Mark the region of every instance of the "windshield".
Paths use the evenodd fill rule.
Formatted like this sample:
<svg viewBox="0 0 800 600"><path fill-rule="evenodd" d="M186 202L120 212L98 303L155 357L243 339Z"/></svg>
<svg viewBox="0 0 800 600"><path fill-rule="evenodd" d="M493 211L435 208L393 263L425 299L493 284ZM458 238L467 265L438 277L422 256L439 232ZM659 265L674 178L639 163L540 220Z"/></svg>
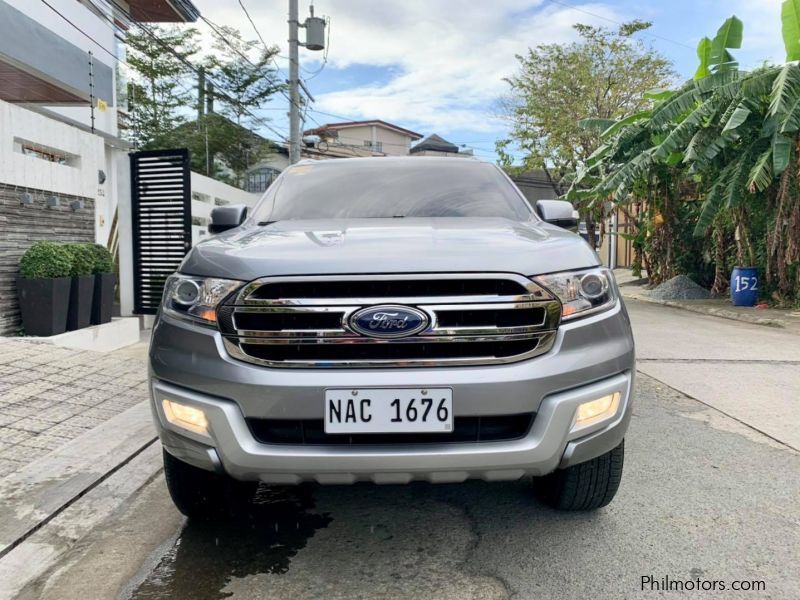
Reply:
<svg viewBox="0 0 800 600"><path fill-rule="evenodd" d="M378 159L334 160L291 166L270 188L254 210L254 219L260 223L284 220L315 219L428 217L500 217L520 221L530 219L531 212L522 196L496 167L490 164L459 158L435 160L420 158Z"/></svg>

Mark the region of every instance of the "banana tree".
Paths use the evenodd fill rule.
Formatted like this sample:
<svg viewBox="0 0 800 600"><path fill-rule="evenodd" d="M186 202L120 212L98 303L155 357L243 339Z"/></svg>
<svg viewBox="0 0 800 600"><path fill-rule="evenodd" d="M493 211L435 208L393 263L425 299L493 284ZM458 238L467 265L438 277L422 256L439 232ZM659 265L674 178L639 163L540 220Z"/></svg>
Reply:
<svg viewBox="0 0 800 600"><path fill-rule="evenodd" d="M585 126L604 127L603 144L579 174L569 194L609 198L620 204L627 201L637 185L657 185L665 173L684 177L673 177L673 194L676 185L685 188L689 181L701 191L702 206L693 229L696 236L704 236L722 211L731 215L737 229L738 261L754 263L755 257L748 225L753 214L768 211L772 214L766 245L767 282L773 284L780 300L800 297L800 71L800 0L785 0L782 13L783 31L788 63L743 73L729 50L741 46L743 24L735 17L728 18L712 41L706 37L697 45L700 64L694 78L676 90L653 95L652 109L612 123L586 122Z"/></svg>

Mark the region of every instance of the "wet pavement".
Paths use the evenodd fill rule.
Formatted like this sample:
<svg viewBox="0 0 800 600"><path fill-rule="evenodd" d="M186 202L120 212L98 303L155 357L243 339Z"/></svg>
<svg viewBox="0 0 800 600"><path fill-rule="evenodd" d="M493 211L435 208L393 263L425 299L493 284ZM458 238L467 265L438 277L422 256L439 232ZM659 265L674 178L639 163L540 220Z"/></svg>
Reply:
<svg viewBox="0 0 800 600"><path fill-rule="evenodd" d="M289 488L271 488L260 485L253 499L243 505L237 517L225 522L203 523L188 523L179 539L159 563L150 576L134 593L133 598L141 600L174 598L180 589L195 600L214 600L230 596L221 590L230 578L240 578L260 573L281 574L288 571L291 559L302 549L317 530L327 526L331 520L331 515L312 512L314 507L313 490L309 485Z"/></svg>
<svg viewBox="0 0 800 600"><path fill-rule="evenodd" d="M338 487L311 485L279 489L260 488L257 497L236 519L224 524L185 524L175 543L168 544L131 594L136 599L290 598L294 599L406 598L411 599L629 597L657 597L659 592L641 591L642 576L680 580L763 581L767 590L754 594L726 593L715 597L792 598L799 588L800 524L796 500L800 495L800 458L796 452L644 375L637 381L638 397L626 446L625 474L619 494L608 508L592 513L559 513L537 503L531 495L530 482L492 483L473 481L457 485L378 486L366 484ZM153 496L169 511L169 499L161 492Z"/></svg>

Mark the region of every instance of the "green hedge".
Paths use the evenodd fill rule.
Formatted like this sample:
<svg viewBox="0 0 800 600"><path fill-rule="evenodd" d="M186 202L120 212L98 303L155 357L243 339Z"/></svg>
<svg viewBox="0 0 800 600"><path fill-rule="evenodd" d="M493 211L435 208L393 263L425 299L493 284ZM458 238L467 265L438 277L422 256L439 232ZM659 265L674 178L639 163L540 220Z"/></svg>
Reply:
<svg viewBox="0 0 800 600"><path fill-rule="evenodd" d="M65 246L49 241L41 241L33 244L25 253L20 262L20 276L26 279L57 278L71 276L73 269L72 254Z"/></svg>
<svg viewBox="0 0 800 600"><path fill-rule="evenodd" d="M93 273L97 274L114 272L114 262L111 253L102 244L88 244L93 256L94 262Z"/></svg>
<svg viewBox="0 0 800 600"><path fill-rule="evenodd" d="M85 276L93 274L95 261L93 252L88 243L68 243L63 245L72 258L72 264L71 275L74 277Z"/></svg>

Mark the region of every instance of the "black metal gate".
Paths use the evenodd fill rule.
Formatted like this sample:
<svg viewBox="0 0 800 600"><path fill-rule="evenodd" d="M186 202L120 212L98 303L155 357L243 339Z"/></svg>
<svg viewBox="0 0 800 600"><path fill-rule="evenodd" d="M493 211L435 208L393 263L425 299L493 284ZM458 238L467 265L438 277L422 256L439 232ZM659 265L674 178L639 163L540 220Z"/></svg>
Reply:
<svg viewBox="0 0 800 600"><path fill-rule="evenodd" d="M176 270L191 246L191 194L189 153L187 149L142 151L130 155L131 164L134 289L134 313L139 314L155 314L160 303L166 278Z"/></svg>

